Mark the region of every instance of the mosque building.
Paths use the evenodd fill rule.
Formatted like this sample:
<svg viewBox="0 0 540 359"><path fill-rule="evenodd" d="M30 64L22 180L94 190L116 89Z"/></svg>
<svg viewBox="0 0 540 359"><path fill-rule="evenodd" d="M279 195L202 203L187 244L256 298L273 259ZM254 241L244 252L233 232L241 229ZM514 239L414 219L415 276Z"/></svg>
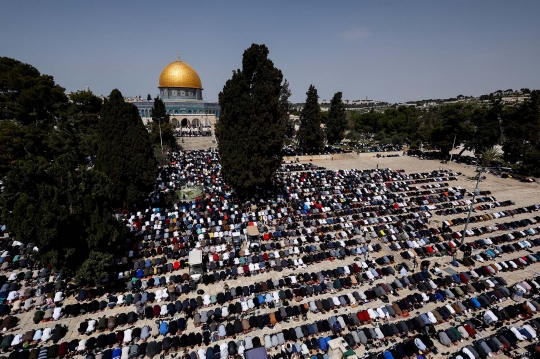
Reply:
<svg viewBox="0 0 540 359"><path fill-rule="evenodd" d="M171 63L162 70L159 79L159 96L163 100L171 122L175 127L184 129L189 128L195 130L209 130L214 133L213 129L217 119L219 119L220 111L219 104L207 102L203 101L203 88L201 80L197 72L189 65L179 59ZM153 101L145 101L140 98L132 102L139 110L142 120L146 125L152 118L152 111Z"/></svg>

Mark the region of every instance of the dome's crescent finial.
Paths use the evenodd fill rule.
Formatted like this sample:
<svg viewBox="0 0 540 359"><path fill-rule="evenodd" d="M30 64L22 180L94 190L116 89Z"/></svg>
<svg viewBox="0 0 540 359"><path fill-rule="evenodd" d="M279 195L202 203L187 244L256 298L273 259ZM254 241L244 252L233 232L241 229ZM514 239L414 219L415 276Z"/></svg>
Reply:
<svg viewBox="0 0 540 359"><path fill-rule="evenodd" d="M177 51L178 59L179 62L180 60L180 53L181 52Z"/></svg>

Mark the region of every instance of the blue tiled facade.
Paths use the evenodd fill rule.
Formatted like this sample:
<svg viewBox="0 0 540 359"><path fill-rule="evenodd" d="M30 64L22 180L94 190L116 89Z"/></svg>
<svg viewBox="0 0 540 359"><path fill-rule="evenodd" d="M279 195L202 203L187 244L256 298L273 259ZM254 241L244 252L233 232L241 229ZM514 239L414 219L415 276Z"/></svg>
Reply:
<svg viewBox="0 0 540 359"><path fill-rule="evenodd" d="M171 115L194 114L214 114L218 119L220 114L220 108L218 103L210 103L202 101L181 101L167 100L163 99L167 112ZM152 113L153 101L141 101L132 103L138 107L141 117L151 117Z"/></svg>
<svg viewBox="0 0 540 359"><path fill-rule="evenodd" d="M160 88L160 97L163 101L166 107L167 112L171 115L176 115L180 116L183 114L198 114L215 115L216 119L218 119L220 114L220 109L219 104L206 102L202 98L202 90L198 89L182 88ZM147 118L152 116L152 111L153 101L138 101L132 103L138 107L141 117Z"/></svg>

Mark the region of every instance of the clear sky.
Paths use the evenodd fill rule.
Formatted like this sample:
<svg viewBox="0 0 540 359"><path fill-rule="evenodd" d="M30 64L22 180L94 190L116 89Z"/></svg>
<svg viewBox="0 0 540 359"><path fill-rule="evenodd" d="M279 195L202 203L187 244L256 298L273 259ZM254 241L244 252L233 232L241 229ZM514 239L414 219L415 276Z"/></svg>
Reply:
<svg viewBox="0 0 540 359"><path fill-rule="evenodd" d="M270 57L290 82L293 102L302 102L310 83L317 88L321 99L330 99L335 92L342 91L344 99L377 99L391 102L483 94L500 89L540 88L540 0L502 1L314 1L57 1L15 1L1 0L0 5L0 56L8 56L33 65L41 72L52 75L58 83L69 91L82 90L88 85L95 94L107 94L116 87L126 96L157 94L158 77L163 67L175 60L180 50L182 59L196 69L202 79L206 100L217 101L218 94L233 70L239 68L243 51L253 43L264 43L269 47Z"/></svg>

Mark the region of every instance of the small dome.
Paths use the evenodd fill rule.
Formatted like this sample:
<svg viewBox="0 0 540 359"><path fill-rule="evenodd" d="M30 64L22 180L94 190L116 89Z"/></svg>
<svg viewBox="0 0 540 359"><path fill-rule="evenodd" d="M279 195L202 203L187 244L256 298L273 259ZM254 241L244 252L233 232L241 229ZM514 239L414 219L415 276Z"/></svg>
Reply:
<svg viewBox="0 0 540 359"><path fill-rule="evenodd" d="M189 88L202 89L202 83L198 74L191 66L184 62L180 61L174 61L165 67L162 71L159 78L159 88L168 87Z"/></svg>

